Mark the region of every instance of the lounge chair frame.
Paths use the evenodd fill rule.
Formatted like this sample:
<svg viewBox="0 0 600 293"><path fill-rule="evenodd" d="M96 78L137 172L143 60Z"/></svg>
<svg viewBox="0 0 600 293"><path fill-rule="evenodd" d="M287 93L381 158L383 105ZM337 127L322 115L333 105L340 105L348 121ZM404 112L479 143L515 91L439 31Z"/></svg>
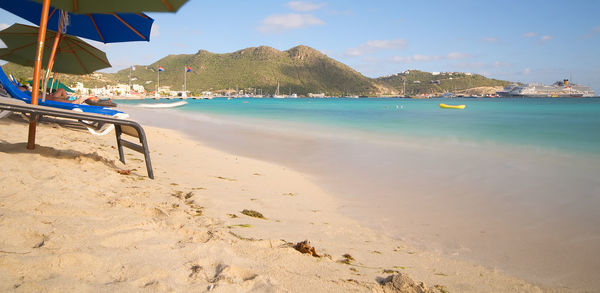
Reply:
<svg viewBox="0 0 600 293"><path fill-rule="evenodd" d="M103 124L113 124L115 127L116 138L120 161L125 164L125 159L123 151L123 146L143 154L144 154L148 177L154 180L154 174L152 168L147 140L144 130L140 124L132 120L115 118L110 116L66 110L50 107L27 104L21 101L10 98L0 98L0 110L4 110L26 114L29 114L30 120L36 117L47 116L65 119L73 119L90 127L90 123ZM126 140L121 136L124 134L138 138L139 144Z"/></svg>

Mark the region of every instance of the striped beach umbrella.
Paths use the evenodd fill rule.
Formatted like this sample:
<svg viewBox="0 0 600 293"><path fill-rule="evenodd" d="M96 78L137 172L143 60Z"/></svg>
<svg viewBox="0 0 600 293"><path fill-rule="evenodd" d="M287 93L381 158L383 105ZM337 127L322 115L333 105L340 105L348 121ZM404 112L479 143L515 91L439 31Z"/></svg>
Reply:
<svg viewBox="0 0 600 293"><path fill-rule="evenodd" d="M67 13L66 18L68 23L61 32L68 35L72 35L105 43L110 43L136 41L149 41L153 19L143 13L89 13L83 14ZM40 25L41 19L42 4L32 0L23 0L19 1L11 0L0 0L0 8L12 13L29 21L36 25ZM59 8L50 6L48 14L47 28L59 32L61 17L65 17Z"/></svg>
<svg viewBox="0 0 600 293"><path fill-rule="evenodd" d="M55 72L80 75L88 74L101 69L111 67L105 53L89 44L79 38L73 36L63 35L55 53L54 68ZM37 27L20 24L14 24L0 32L0 38L8 47L0 49L0 59L26 66L34 67L35 63L31 56L35 55L37 48L37 39L39 28ZM52 44L51 40L55 38L56 32L48 30L46 34L46 42L44 42L44 57L41 62L45 67L49 61L52 48Z"/></svg>
<svg viewBox="0 0 600 293"><path fill-rule="evenodd" d="M76 13L84 14L85 13L102 13L123 12L127 12L131 13L136 12L175 12L184 4L189 0L52 0L52 5L60 9ZM48 0L34 0L41 3Z"/></svg>

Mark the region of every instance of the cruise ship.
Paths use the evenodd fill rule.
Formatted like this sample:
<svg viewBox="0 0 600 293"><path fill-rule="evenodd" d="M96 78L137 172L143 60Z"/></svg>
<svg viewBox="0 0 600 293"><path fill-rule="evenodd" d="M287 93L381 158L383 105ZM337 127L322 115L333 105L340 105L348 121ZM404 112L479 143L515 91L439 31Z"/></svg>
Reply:
<svg viewBox="0 0 600 293"><path fill-rule="evenodd" d="M592 97L596 95L590 87L570 83L568 79L562 81L558 81L551 85L533 84L522 85L516 84L512 84L505 87L502 91L498 91L497 94L502 97Z"/></svg>

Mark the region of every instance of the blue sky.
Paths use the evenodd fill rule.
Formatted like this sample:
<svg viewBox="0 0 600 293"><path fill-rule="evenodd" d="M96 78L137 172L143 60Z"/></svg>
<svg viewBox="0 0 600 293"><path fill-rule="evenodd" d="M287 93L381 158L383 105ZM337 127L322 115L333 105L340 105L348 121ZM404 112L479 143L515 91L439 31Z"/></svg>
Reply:
<svg viewBox="0 0 600 293"><path fill-rule="evenodd" d="M194 53L201 49L216 53L226 53L253 46L265 45L284 50L300 44L312 47L370 77L376 77L413 69L429 71L459 71L479 73L489 77L514 81L550 83L571 76L575 82L592 86L600 95L600 58L598 53L600 46L600 1L594 0L555 1L551 0L496 0L476 1L472 0L386 1L217 1L191 0L176 14L158 13L148 14L155 19L151 41L147 43L94 44L107 52L113 66L109 72L119 70L134 64L149 64L169 54ZM28 23L0 9L0 29L15 22Z"/></svg>

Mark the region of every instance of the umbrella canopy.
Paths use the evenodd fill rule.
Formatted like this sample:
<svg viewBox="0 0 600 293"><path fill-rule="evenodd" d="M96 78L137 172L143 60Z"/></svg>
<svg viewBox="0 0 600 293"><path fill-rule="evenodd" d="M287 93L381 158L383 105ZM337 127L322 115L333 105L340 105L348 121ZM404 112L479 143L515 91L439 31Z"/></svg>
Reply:
<svg viewBox="0 0 600 293"><path fill-rule="evenodd" d="M65 34L81 37L101 42L108 43L136 41L149 41L152 24L154 20L143 13L104 13L80 14L68 13L68 21L69 25L66 28ZM31 0L23 0L19 1L11 0L0 0L0 8L12 13L29 21L37 25L40 25L42 4ZM48 29L58 31L61 15L60 10L51 6L48 15Z"/></svg>
<svg viewBox="0 0 600 293"><path fill-rule="evenodd" d="M148 12L175 12L184 4L189 0L107 0L52 0L52 5L57 8L76 13L101 13L124 12L132 13L145 11ZM36 0L34 1L42 3L44 0Z"/></svg>
<svg viewBox="0 0 600 293"><path fill-rule="evenodd" d="M56 90L56 89L61 88L68 92L72 93L76 92L67 86L59 81L54 81L53 78L49 78L49 81L47 85L47 89L48 89L52 88ZM33 80L29 80L27 81L30 85L33 84ZM58 87L57 85L58 82Z"/></svg>
<svg viewBox="0 0 600 293"><path fill-rule="evenodd" d="M101 69L111 67L104 52L90 45L79 38L65 35L62 38L58 46L56 56L54 70L56 72L79 75L88 74ZM0 38L8 47L0 50L0 59L26 66L34 66L34 60L30 57L35 55L37 48L37 39L39 28L20 24L15 24L4 30L0 31ZM44 56L42 63L47 65L49 58L53 39L57 33L53 31L48 31L45 38L44 47Z"/></svg>

